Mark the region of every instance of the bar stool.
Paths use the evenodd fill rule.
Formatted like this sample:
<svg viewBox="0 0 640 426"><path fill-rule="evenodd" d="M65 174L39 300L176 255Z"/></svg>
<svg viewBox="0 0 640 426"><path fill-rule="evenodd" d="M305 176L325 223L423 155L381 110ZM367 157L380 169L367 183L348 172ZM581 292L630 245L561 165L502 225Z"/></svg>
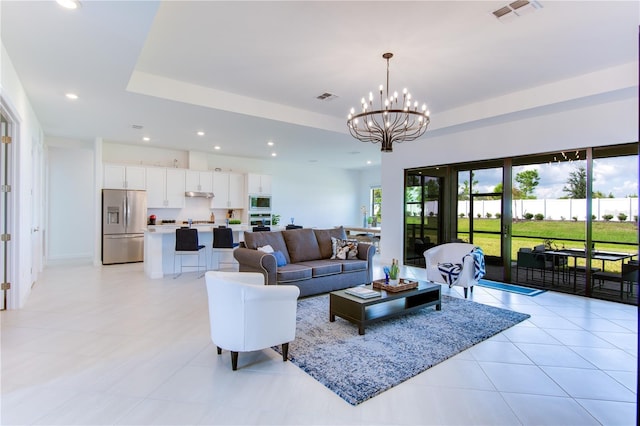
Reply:
<svg viewBox="0 0 640 426"><path fill-rule="evenodd" d="M237 266L237 263L233 256L233 251L239 244L233 242L233 233L231 228L221 226L217 228L213 228L213 241L211 261L212 270L221 270L221 267L229 268L235 271Z"/></svg>
<svg viewBox="0 0 640 426"><path fill-rule="evenodd" d="M181 275L184 267L198 268L199 273L202 266L202 273L199 278L203 276L206 271L206 255L205 255L203 264L200 263L201 255L202 253L206 253L204 245L198 245L198 231L194 228L183 227L176 229L176 236L174 256L174 279ZM183 265L183 256L198 256L198 261L197 265ZM180 256L180 262L181 266L180 273L176 275L176 258Z"/></svg>

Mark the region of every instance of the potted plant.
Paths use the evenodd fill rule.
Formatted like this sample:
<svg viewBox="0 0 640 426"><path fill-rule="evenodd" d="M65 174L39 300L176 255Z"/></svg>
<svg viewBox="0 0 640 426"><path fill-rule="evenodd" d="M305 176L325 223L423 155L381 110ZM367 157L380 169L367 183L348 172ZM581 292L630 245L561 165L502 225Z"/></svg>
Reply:
<svg viewBox="0 0 640 426"><path fill-rule="evenodd" d="M279 221L280 221L281 215L277 214L273 214L272 217L271 222L273 226L278 225Z"/></svg>

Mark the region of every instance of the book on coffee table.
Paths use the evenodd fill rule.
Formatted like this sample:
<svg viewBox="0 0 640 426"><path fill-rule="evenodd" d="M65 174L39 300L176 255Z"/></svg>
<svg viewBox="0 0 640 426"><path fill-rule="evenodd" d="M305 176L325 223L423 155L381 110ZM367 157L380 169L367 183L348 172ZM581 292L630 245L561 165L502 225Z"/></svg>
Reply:
<svg viewBox="0 0 640 426"><path fill-rule="evenodd" d="M362 298L368 299L369 298L377 297L381 296L381 293L377 291L372 290L365 287L354 287L345 290L345 293L356 296Z"/></svg>

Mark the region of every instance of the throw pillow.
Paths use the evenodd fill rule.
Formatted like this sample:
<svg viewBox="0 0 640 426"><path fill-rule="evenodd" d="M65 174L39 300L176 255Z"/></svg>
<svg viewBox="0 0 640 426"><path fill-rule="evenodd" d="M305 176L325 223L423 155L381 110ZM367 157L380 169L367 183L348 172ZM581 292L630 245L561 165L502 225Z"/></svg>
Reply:
<svg viewBox="0 0 640 426"><path fill-rule="evenodd" d="M276 259L277 265L279 267L285 266L287 263L286 259L284 255L281 251L274 251L273 254L274 255Z"/></svg>
<svg viewBox="0 0 640 426"><path fill-rule="evenodd" d="M452 263L438 263L438 268L443 278L450 288L456 283L462 270L462 264Z"/></svg>
<svg viewBox="0 0 640 426"><path fill-rule="evenodd" d="M339 239L331 236L332 246L332 254L331 259L357 259L358 250L357 248L358 244L357 240Z"/></svg>
<svg viewBox="0 0 640 426"><path fill-rule="evenodd" d="M261 251L267 253L273 253L274 251L274 250L271 245L266 245L264 246L256 248L258 249L256 250Z"/></svg>

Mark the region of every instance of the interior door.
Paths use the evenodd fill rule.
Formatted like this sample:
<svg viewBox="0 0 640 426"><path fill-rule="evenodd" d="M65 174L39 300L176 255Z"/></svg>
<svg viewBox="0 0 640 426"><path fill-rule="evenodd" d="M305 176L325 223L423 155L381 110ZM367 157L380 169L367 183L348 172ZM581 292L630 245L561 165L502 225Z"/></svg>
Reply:
<svg viewBox="0 0 640 426"><path fill-rule="evenodd" d="M32 250L31 281L32 284L36 282L43 265L43 252L44 242L42 221L43 203L42 189L43 187L42 164L43 160L42 151L42 146L39 140L34 139L32 143L32 178L31 203L32 207L31 212L31 246Z"/></svg>

